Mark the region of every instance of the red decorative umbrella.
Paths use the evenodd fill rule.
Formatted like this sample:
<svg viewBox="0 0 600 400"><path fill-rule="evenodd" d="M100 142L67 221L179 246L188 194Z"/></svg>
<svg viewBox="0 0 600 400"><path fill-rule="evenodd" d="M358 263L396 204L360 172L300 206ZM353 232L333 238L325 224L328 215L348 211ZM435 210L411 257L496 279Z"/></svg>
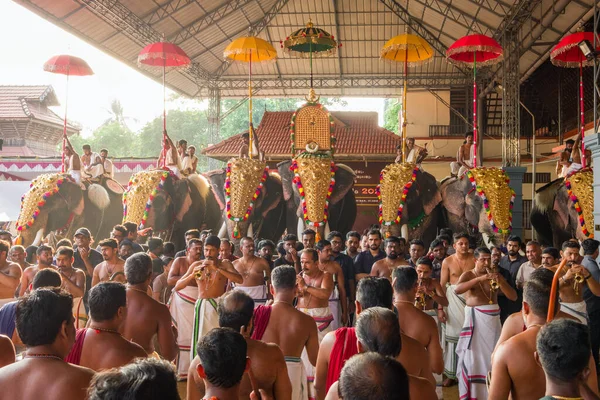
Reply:
<svg viewBox="0 0 600 400"><path fill-rule="evenodd" d="M578 32L565 36L551 51L550 56L551 60L554 65L569 68L579 68L579 73L580 113L581 155L582 167L586 167L585 147L583 142L584 134L584 99L583 78L582 67L594 66L594 59L587 59L579 47L579 43L585 40L594 43L594 32ZM596 49L596 51L600 50L600 43Z"/></svg>
<svg viewBox="0 0 600 400"><path fill-rule="evenodd" d="M473 34L461 38L451 45L446 52L447 61L457 65L462 65L473 68L473 116L474 138L474 155L473 166L477 166L477 92L476 75L477 65L482 66L488 66L500 62L503 57L503 49L493 38L480 34Z"/></svg>
<svg viewBox="0 0 600 400"><path fill-rule="evenodd" d="M65 172L65 156L64 151L66 146L67 126L68 91L69 76L87 76L95 74L86 62L80 58L68 55L59 55L51 58L43 65L43 69L49 72L66 75L66 88L65 111L63 131L63 148L61 172Z"/></svg>
<svg viewBox="0 0 600 400"><path fill-rule="evenodd" d="M166 70L183 68L190 64L191 60L183 50L178 46L169 42L165 42L163 36L163 41L150 44L142 49L138 56L138 65L147 69L154 70L162 70L163 78L163 156L165 151L166 131L166 87L165 82Z"/></svg>

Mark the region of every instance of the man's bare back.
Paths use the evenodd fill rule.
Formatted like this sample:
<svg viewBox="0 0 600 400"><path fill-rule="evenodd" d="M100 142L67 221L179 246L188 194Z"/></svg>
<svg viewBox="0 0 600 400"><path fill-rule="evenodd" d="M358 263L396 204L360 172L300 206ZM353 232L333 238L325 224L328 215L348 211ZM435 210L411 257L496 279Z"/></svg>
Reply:
<svg viewBox="0 0 600 400"><path fill-rule="evenodd" d="M125 262L119 258L118 258L116 262L110 264L108 261L104 261L97 265L94 269L94 273L92 281L92 287L102 282L113 281L118 282L125 283L126 281L124 273L124 266Z"/></svg>
<svg viewBox="0 0 600 400"><path fill-rule="evenodd" d="M49 358L42 359L27 358L0 370L0 386L7 399L31 400L48 399L81 400L87 399L87 390L94 373L91 369L70 364L60 360Z"/></svg>
<svg viewBox="0 0 600 400"><path fill-rule="evenodd" d="M435 379L432 372L429 359L429 356L426 349L420 342L405 334L401 333L402 347L401 352L397 358L397 360L401 362L409 375L417 376L425 379L435 385Z"/></svg>
<svg viewBox="0 0 600 400"><path fill-rule="evenodd" d="M128 311L123 329L123 335L126 339L138 344L143 347L147 354L151 354L155 351L153 339L156 334L159 346L159 354L165 359L171 361L175 359L177 352L176 343L171 324L171 316L167 306L153 299L144 292L141 292L137 289L129 287L127 290L127 305Z"/></svg>
<svg viewBox="0 0 600 400"><path fill-rule="evenodd" d="M263 258L252 255L250 256L245 256L232 262L233 266L243 278L243 283L237 286L247 287L251 287L264 285L264 276L270 277L270 268L268 262Z"/></svg>
<svg viewBox="0 0 600 400"><path fill-rule="evenodd" d="M19 296L20 297L29 292L29 288L35 276L41 269L48 268L53 268L49 266L47 267L41 264L37 264L26 268L23 272L20 279L20 283Z"/></svg>
<svg viewBox="0 0 600 400"><path fill-rule="evenodd" d="M261 340L264 342L277 344L286 357L300 357L305 347L306 347L310 359L316 363L317 354L319 348L317 328L312 317L294 308L291 304L282 302L275 302L272 306L270 318L264 334Z"/></svg>
<svg viewBox="0 0 600 400"><path fill-rule="evenodd" d="M126 339L117 332L108 331L89 328L86 334L81 355L80 365L90 368L96 371L100 371L125 365L129 363L134 359L138 357L147 357L146 351L139 345L131 342Z"/></svg>
<svg viewBox="0 0 600 400"><path fill-rule="evenodd" d="M22 272L21 267L17 263L6 260L3 265L0 265L0 299L10 299L14 298L15 292L19 284L21 278Z"/></svg>
<svg viewBox="0 0 600 400"><path fill-rule="evenodd" d="M384 277L391 281L392 280L391 276L394 269L400 266L409 265L407 261L403 257L399 257L393 260L386 257L386 258L376 261L373 265L371 271L370 276L380 277Z"/></svg>

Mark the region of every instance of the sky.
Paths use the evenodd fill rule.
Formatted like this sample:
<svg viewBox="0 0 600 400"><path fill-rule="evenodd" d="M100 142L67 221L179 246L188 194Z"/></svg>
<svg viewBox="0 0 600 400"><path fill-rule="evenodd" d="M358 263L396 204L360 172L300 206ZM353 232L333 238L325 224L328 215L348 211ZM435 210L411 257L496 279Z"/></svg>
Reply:
<svg viewBox="0 0 600 400"><path fill-rule="evenodd" d="M95 74L91 76L70 78L68 92L68 120L78 122L82 127L82 135L88 136L110 116L109 110L111 102L115 99L120 100L125 115L133 119L127 122L133 130L137 130L162 113L162 85L148 78L136 70L115 59L12 1L2 0L0 4L0 37L3 37L3 56L0 65L0 85L52 85L62 106L53 109L63 117L67 91L65 76L44 71L43 64L54 55L69 54L83 58L90 66ZM351 111L377 111L379 115L379 124L383 124L383 109L384 99L364 98L345 98L348 104L342 110ZM193 102L187 102L182 105L188 107L203 107ZM179 107L181 103L168 105L168 107ZM329 107L330 111L342 108ZM167 89L167 96L174 93Z"/></svg>

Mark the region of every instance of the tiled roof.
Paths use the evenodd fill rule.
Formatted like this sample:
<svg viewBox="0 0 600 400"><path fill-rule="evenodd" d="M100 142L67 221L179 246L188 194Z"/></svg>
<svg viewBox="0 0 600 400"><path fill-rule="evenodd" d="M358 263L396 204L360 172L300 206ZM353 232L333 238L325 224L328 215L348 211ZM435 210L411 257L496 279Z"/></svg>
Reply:
<svg viewBox="0 0 600 400"><path fill-rule="evenodd" d="M396 153L396 147L401 141L400 137L390 131L378 126L378 116L376 112L339 112L335 111L331 113L335 120L336 156L354 156L359 157L385 154L389 156ZM261 150L265 152L265 156L273 156L277 158L284 155L291 155L291 148L289 126L293 111L286 111L270 112L266 111L260 124L256 131L258 136ZM238 154L242 143L241 133L205 149L201 153L214 158L226 159Z"/></svg>
<svg viewBox="0 0 600 400"><path fill-rule="evenodd" d="M58 106L59 103L51 85L39 85L37 86L0 86L0 120L30 119L31 118L40 120L45 122L62 126L63 119L47 107L52 106ZM68 124L68 130L79 131L79 128L71 124Z"/></svg>

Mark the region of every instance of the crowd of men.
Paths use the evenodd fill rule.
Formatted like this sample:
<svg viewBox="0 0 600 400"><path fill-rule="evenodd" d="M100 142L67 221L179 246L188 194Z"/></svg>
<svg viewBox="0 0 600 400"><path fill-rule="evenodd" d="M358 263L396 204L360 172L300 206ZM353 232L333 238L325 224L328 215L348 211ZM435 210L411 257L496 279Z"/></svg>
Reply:
<svg viewBox="0 0 600 400"><path fill-rule="evenodd" d="M141 235L134 223L114 226L110 237L96 244L88 229L79 227L72 240L63 239L55 249L47 245L25 247L13 245L10 233L0 230L0 383L11 398L84 399L147 398L178 399L177 382L187 380L187 399L426 399L437 399L436 385L458 386L460 399L553 399L572 398L598 399L597 367L600 344L600 273L597 262L599 241L566 241L560 250L510 236L502 248L477 247L470 235L443 230L427 249L422 240L390 237L383 240L380 231L333 233L318 241L316 231L306 229L301 238L288 233L276 244L269 240L241 239L237 258L234 243L205 231L191 230L185 233L186 249L177 254L172 243ZM550 307L552 279L558 268L559 294L554 307ZM555 309L554 322L546 323L549 308ZM51 386L46 377L54 368Z"/></svg>

